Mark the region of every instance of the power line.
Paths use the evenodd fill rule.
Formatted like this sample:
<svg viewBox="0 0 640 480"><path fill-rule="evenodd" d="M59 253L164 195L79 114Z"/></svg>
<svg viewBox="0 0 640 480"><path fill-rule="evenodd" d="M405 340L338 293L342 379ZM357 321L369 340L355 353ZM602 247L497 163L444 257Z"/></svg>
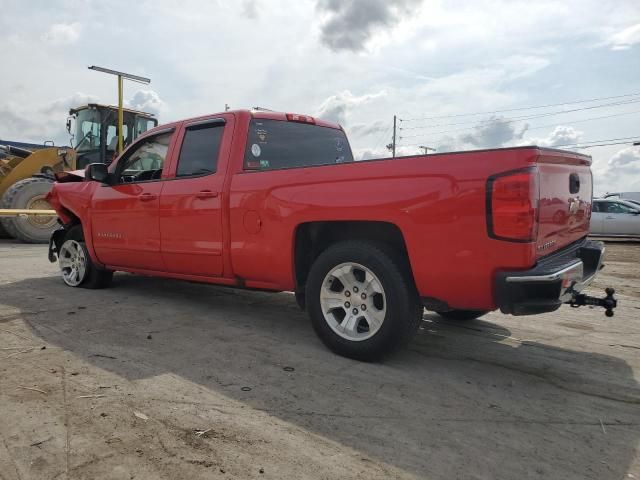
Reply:
<svg viewBox="0 0 640 480"><path fill-rule="evenodd" d="M607 146L605 145L589 145L593 143L615 142L613 141L627 140L619 143L610 143L610 145L623 144L628 144L636 139L640 139L640 135L636 135L636 136L607 139L591 141L576 142L568 144L554 145L548 147L553 148L565 147L584 148L589 148L592 146ZM412 146L419 146L422 142L420 143L411 144L407 144L401 145L405 147Z"/></svg>
<svg viewBox="0 0 640 480"><path fill-rule="evenodd" d="M570 143L568 144L554 145L554 147L562 147L577 146L581 147L585 145L591 144L595 144L607 142L613 142L618 141L627 140L627 142L621 142L624 143L629 143L629 141L640 138L640 134L635 136L606 139L591 141L586 141Z"/></svg>
<svg viewBox="0 0 640 480"><path fill-rule="evenodd" d="M640 113L640 110L636 110L631 112L626 112L602 116L594 117L583 119L566 121L566 123L576 124L577 123L583 123L595 120L605 119ZM455 129L443 131L426 133L428 135L434 135L450 133L458 131L471 131L475 128L463 128L459 129ZM527 131L558 126L555 122L554 124L550 124L535 126L528 128ZM434 137L424 137L424 134L416 134L418 135L401 136L400 139L415 138L425 138L430 139ZM514 123L521 120L514 120L516 121L502 122L498 123Z"/></svg>
<svg viewBox="0 0 640 480"><path fill-rule="evenodd" d="M519 121L537 118L560 115L575 112L622 105L638 103L640 102L640 98L635 99L597 105L553 112L547 112L538 114L528 115L517 117L508 117L504 119L497 119L477 120L462 122L438 124L424 126L402 127L401 130L415 130L431 128L442 126L452 126L470 124L481 124L493 122L498 123L511 123L515 121Z"/></svg>
<svg viewBox="0 0 640 480"><path fill-rule="evenodd" d="M640 95L640 92L621 95L581 100L536 106L532 106L499 110L479 112L445 115L426 117L420 117L405 119L398 119L402 122L407 121L429 120L460 117L468 116L481 115L510 112L528 110L545 108L591 102L603 100L608 100L635 96Z"/></svg>
<svg viewBox="0 0 640 480"><path fill-rule="evenodd" d="M616 145L632 145L631 143L627 142L618 142L614 143L606 143L602 144L590 145L582 147L575 147L573 148L583 149L595 147L611 146Z"/></svg>
<svg viewBox="0 0 640 480"><path fill-rule="evenodd" d="M382 140L388 136L391 131L393 127L393 124L391 124L383 133L383 135L378 137L378 139L375 144L375 146L373 149L374 152L378 147L381 141Z"/></svg>

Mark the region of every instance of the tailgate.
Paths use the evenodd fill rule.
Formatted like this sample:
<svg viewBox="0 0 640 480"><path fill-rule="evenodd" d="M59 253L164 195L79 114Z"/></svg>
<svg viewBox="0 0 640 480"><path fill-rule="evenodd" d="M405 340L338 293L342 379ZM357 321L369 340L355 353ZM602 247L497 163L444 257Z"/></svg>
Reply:
<svg viewBox="0 0 640 480"><path fill-rule="evenodd" d="M539 172L539 186L540 190L539 211L539 226L536 247L536 257L540 258L560 249L588 235L591 210L592 194L592 188L591 161L590 157L570 152L541 149L537 161Z"/></svg>

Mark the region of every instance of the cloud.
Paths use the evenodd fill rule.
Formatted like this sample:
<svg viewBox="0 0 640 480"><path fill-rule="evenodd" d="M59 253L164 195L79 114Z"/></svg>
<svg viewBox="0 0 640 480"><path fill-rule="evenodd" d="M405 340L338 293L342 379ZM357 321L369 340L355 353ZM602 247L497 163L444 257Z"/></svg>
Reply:
<svg viewBox="0 0 640 480"><path fill-rule="evenodd" d="M503 146L508 143L522 138L530 125L526 124L519 128L512 122L510 122L503 117L497 117L493 116L487 121L483 122L474 128L474 132L466 134L460 135L459 141L466 144L470 144L476 147L483 148L494 148Z"/></svg>
<svg viewBox="0 0 640 480"><path fill-rule="evenodd" d="M320 105L315 116L330 121L343 125L345 124L350 113L355 108L378 98L386 96L387 92L383 90L377 93L358 96L353 95L349 90L345 90L329 97Z"/></svg>
<svg viewBox="0 0 640 480"><path fill-rule="evenodd" d="M46 140L54 140L56 144L66 144L68 140L65 124L69 109L90 103L99 103L98 96L77 92L69 96L56 99L42 105L26 106L13 102L0 103L0 123L2 127L0 135L3 139L19 141L27 141L35 143L42 143Z"/></svg>
<svg viewBox="0 0 640 480"><path fill-rule="evenodd" d="M42 112L46 114L53 114L64 111L68 111L71 107L76 107L90 103L99 103L99 97L81 92L77 92L69 96L57 99L42 107Z"/></svg>
<svg viewBox="0 0 640 480"><path fill-rule="evenodd" d="M609 43L613 50L623 50L631 48L634 45L640 43L640 23L638 23L629 27L610 36L608 44Z"/></svg>
<svg viewBox="0 0 640 480"><path fill-rule="evenodd" d="M628 147L618 152L610 158L607 164L609 171L617 171L621 173L631 173L636 174L640 173L640 148L634 147Z"/></svg>
<svg viewBox="0 0 640 480"><path fill-rule="evenodd" d="M382 121L375 121L375 122L366 124L364 123L354 125L349 128L349 135L363 137L369 135L374 135L386 131L390 129L390 125Z"/></svg>
<svg viewBox="0 0 640 480"><path fill-rule="evenodd" d="M80 25L78 22L69 24L61 23L51 25L47 31L41 36L41 39L46 42L58 46L68 45L77 41L80 36Z"/></svg>
<svg viewBox="0 0 640 480"><path fill-rule="evenodd" d="M159 115L167 110L167 105L160 97L157 92L150 90L138 90L131 99L126 102L128 107L137 110L154 114L155 115Z"/></svg>
<svg viewBox="0 0 640 480"><path fill-rule="evenodd" d="M570 126L564 126L560 125L555 127L553 131L546 137L542 138L537 138L527 139L520 143L528 145L536 145L544 147L554 147L574 144L579 142L583 134L584 133Z"/></svg>
<svg viewBox="0 0 640 480"><path fill-rule="evenodd" d="M606 192L640 191L640 148L636 147L626 147L612 155L603 168L594 168L594 193L599 194Z"/></svg>
<svg viewBox="0 0 640 480"><path fill-rule="evenodd" d="M321 42L334 51L346 50L354 52L362 51L365 47L367 42L372 38L374 31L395 26L415 8L420 4L422 0L318 0L317 9L328 16L321 26Z"/></svg>
<svg viewBox="0 0 640 480"><path fill-rule="evenodd" d="M242 12L245 17L251 19L255 19L258 17L257 0L244 0L242 4Z"/></svg>

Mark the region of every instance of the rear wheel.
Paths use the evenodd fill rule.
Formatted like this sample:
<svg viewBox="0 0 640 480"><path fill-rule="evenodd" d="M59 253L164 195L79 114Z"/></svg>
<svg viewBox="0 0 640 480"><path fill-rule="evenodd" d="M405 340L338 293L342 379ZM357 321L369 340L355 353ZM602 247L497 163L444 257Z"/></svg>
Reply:
<svg viewBox="0 0 640 480"><path fill-rule="evenodd" d="M400 259L383 245L357 241L349 241L332 245L317 258L309 273L306 294L306 302L314 329L324 343L333 351L344 356L366 361L376 360L400 348L412 338L422 318L423 309L410 275Z"/></svg>
<svg viewBox="0 0 640 480"><path fill-rule="evenodd" d="M64 238L58 254L58 261L63 281L69 286L93 289L104 288L110 285L113 275L112 271L101 269L94 264L87 250L86 245L83 239L81 227L77 226L71 229Z"/></svg>
<svg viewBox="0 0 640 480"><path fill-rule="evenodd" d="M41 177L33 177L16 182L6 191L2 198L2 209L52 210L52 208L45 198L53 186L53 180ZM58 226L56 216L35 216L29 215L24 217L2 217L1 222L4 229L9 235L25 243L48 243L50 236Z"/></svg>
<svg viewBox="0 0 640 480"><path fill-rule="evenodd" d="M476 319L488 313L488 311L464 310L450 310L452 311L440 312L435 312L444 318L451 320L462 321L467 321Z"/></svg>

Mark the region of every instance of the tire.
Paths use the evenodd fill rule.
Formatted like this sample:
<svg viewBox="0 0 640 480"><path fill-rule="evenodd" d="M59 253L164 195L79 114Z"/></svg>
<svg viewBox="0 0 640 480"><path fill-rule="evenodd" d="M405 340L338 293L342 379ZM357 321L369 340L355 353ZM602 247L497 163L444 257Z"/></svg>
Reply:
<svg viewBox="0 0 640 480"><path fill-rule="evenodd" d="M6 191L2 198L2 208L9 209L53 209L43 197L51 190L54 180L41 177L31 177L15 183ZM20 217L5 217L1 219L2 226L9 235L25 243L48 243L50 236L59 226L55 217L42 217L30 216L26 218Z"/></svg>
<svg viewBox="0 0 640 480"><path fill-rule="evenodd" d="M90 256L83 238L82 230L81 226L75 226L65 235L58 253L58 260L63 280L68 286L92 289L106 288L110 285L113 277L113 271L101 269L94 264Z"/></svg>
<svg viewBox="0 0 640 480"><path fill-rule="evenodd" d="M0 239L8 238L12 238L12 236L6 231L2 225L1 221L0 223Z"/></svg>
<svg viewBox="0 0 640 480"><path fill-rule="evenodd" d="M435 312L444 318L451 320L460 321L468 321L476 319L488 313L488 311L462 310L450 310L452 311L440 312Z"/></svg>
<svg viewBox="0 0 640 480"><path fill-rule="evenodd" d="M310 270L306 288L306 305L314 330L326 346L339 355L363 361L376 361L404 346L414 335L422 318L423 309L408 267L402 259L384 245L361 241L346 241L332 245L318 256Z"/></svg>

